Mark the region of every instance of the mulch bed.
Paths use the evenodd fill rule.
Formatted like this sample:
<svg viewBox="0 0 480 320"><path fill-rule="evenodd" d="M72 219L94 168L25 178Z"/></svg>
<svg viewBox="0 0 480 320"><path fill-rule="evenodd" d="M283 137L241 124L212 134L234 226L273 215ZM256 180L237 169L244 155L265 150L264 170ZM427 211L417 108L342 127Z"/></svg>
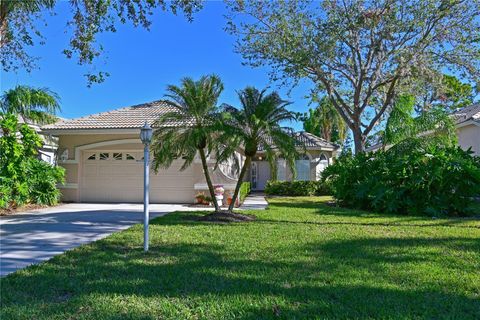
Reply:
<svg viewBox="0 0 480 320"><path fill-rule="evenodd" d="M215 212L201 216L187 216L186 219L190 220L210 222L219 223L246 222L254 221L257 217L251 215L236 213L232 213L225 211Z"/></svg>
<svg viewBox="0 0 480 320"><path fill-rule="evenodd" d="M13 214L28 211L40 209L48 207L48 206L39 205L35 204L28 204L23 206L7 209L0 209L0 216L12 215Z"/></svg>

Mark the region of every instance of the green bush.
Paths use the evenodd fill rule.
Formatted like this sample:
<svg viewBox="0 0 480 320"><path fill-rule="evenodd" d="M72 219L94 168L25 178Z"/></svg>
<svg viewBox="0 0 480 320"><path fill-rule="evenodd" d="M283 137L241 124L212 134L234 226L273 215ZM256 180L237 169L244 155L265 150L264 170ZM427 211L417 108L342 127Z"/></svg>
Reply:
<svg viewBox="0 0 480 320"><path fill-rule="evenodd" d="M0 114L0 127L4 133L0 138L0 208L14 208L29 203L45 205L53 205L58 201L60 194L59 190L56 188L56 184L64 181L64 168L56 167L37 159L37 149L41 144L41 140L37 133L25 124L18 125L17 116L10 114Z"/></svg>
<svg viewBox="0 0 480 320"><path fill-rule="evenodd" d="M251 183L249 182L243 182L240 187L239 193L240 201L241 202L245 201L244 200L250 192L251 190Z"/></svg>
<svg viewBox="0 0 480 320"><path fill-rule="evenodd" d="M322 195L326 195L330 194L330 190L326 183L319 181L268 181L264 192L268 195L291 196L307 196Z"/></svg>
<svg viewBox="0 0 480 320"><path fill-rule="evenodd" d="M322 175L324 180L331 185L334 197L343 205L350 207L385 212L403 214L424 214L432 216L443 215L468 215L474 197L480 194L480 158L472 156L470 151L465 151L457 147L447 146L424 139L409 139L398 144L387 151L379 151L374 153L340 157L334 164L326 168Z"/></svg>

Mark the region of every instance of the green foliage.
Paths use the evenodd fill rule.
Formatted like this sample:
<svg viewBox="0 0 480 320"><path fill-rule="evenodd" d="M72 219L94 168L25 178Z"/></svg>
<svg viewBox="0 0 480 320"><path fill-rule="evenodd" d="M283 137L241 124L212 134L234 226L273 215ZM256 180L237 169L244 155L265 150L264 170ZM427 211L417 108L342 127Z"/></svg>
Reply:
<svg viewBox="0 0 480 320"><path fill-rule="evenodd" d="M152 165L156 172L161 168L168 168L175 159L185 159L180 170L184 170L190 166L198 152L202 163L203 170L211 198L215 199L214 191L206 158L213 150L218 149L219 140L216 135L219 128L215 125L218 121L219 109L217 105L218 99L223 89L223 83L217 75L202 76L198 81L188 77L181 80L181 86L171 85L167 87L169 103L174 110L166 113L155 121L151 149L153 153ZM217 212L219 209L216 199L214 202Z"/></svg>
<svg viewBox="0 0 480 320"><path fill-rule="evenodd" d="M239 193L240 202L243 202L246 197L250 194L251 190L251 183L249 182L242 182Z"/></svg>
<svg viewBox="0 0 480 320"><path fill-rule="evenodd" d="M390 1L343 1L333 0L271 1L238 0L228 1L227 30L237 38L237 50L243 57L246 64L255 67L268 67L271 71L271 79L294 85L300 81L309 80L313 83L312 91L327 95L353 133L356 152L363 152L367 137L377 129L382 120L388 118L395 95L406 92L412 92L412 84L420 79L430 82L443 76L443 71L448 70L453 74L460 74L463 80L480 85L480 49L479 40L480 20L479 1L442 1L438 0Z"/></svg>
<svg viewBox="0 0 480 320"><path fill-rule="evenodd" d="M152 22L151 17L156 10L169 11L176 14L182 11L190 22L194 13L201 9L203 3L199 0L150 0L146 1L132 0L115 0L109 1L87 0L81 1L69 0L67 12L72 12L65 24L69 26L66 30L68 41L68 47L62 51L67 58L75 58L80 65L92 65L97 58L103 53L103 46L97 42L98 35L104 32L116 32L119 24L130 22L135 26L140 26L148 30ZM38 27L37 18L45 11L55 12L58 6L59 0L1 0L0 5L0 49L1 57L0 61L4 71L15 70L21 68L31 71L35 66L36 57L30 56L28 48L37 44L37 39L41 43L45 41L41 31ZM85 76L89 85L93 82L102 82L110 75L103 71L91 73L96 68L92 68Z"/></svg>
<svg viewBox="0 0 480 320"><path fill-rule="evenodd" d="M423 135L434 136L443 141L444 145L453 145L456 141L455 125L454 121L442 107L434 107L428 110L423 111L418 117L413 117L414 112L415 98L411 95L400 95L395 101L393 109L387 122L383 140L384 145L388 145L395 144L403 140Z"/></svg>
<svg viewBox="0 0 480 320"><path fill-rule="evenodd" d="M64 169L52 166L38 159L37 158L37 149L43 144L37 133L26 124L18 125L17 116L14 114L0 114L0 127L4 134L0 138L0 208L13 208L28 203L32 203L46 205L52 205L58 202L60 194L55 185L64 181Z"/></svg>
<svg viewBox="0 0 480 320"><path fill-rule="evenodd" d="M296 143L291 128L285 127L285 123L296 119L295 113L287 109L290 102L283 100L277 92L266 93L266 89L260 90L253 87L248 87L238 93L242 108L239 110L230 106L222 115L219 125L219 130L220 135L218 140L224 142L217 151L217 161L221 163L231 158L240 147L244 149L246 158L240 171L232 202L229 207L229 211L232 211L239 192L240 186L253 158L259 150L263 149L274 173L276 169L276 160L279 155L283 156L291 170L295 173L295 160L298 153Z"/></svg>
<svg viewBox="0 0 480 320"><path fill-rule="evenodd" d="M30 202L42 205L53 205L58 203L61 195L60 191L57 187L57 183L64 183L64 178L65 172L64 168L57 166L53 166L39 159L29 159L27 167L27 173L29 178L28 183L28 188Z"/></svg>
<svg viewBox="0 0 480 320"><path fill-rule="evenodd" d="M328 195L330 194L330 190L328 186L325 182L321 181L268 181L265 190L266 195L289 196L311 196Z"/></svg>
<svg viewBox="0 0 480 320"><path fill-rule="evenodd" d="M51 123L56 121L55 113L60 110L59 99L58 95L46 88L34 88L27 86L16 86L15 88L5 91L0 100L0 111L5 114L9 113L22 116L26 120L30 120L40 124Z"/></svg>
<svg viewBox="0 0 480 320"><path fill-rule="evenodd" d="M429 139L408 139L403 141L386 151L379 151L375 153L341 157L332 165L326 168L322 175L324 180L329 182L332 187L334 197L343 205L348 207L400 214L424 214L433 216L444 215L467 215L474 197L480 194L480 158L471 156L471 151L465 151L457 147L444 145L441 140Z"/></svg>
<svg viewBox="0 0 480 320"><path fill-rule="evenodd" d="M323 97L319 99L316 96L312 101L318 102L318 106L314 109L309 109L308 113L305 113L302 118L304 130L331 142L342 144L346 137L347 126L342 118L331 102L328 97Z"/></svg>

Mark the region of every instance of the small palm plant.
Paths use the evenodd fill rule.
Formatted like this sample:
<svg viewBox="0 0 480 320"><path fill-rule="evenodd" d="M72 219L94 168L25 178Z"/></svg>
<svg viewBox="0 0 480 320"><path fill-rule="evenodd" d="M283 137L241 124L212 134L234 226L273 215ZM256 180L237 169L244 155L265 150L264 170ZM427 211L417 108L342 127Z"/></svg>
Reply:
<svg viewBox="0 0 480 320"><path fill-rule="evenodd" d="M188 168L194 160L197 153L200 157L209 192L217 212L220 211L215 195L207 164L207 154L211 153L217 141L214 136L218 114L217 100L223 89L223 85L219 77L215 75L201 77L198 81L188 78L182 79L181 86L170 85L166 88L168 93L166 96L174 110L163 115L154 124L155 129L151 146L153 153L153 166L156 171L160 168L168 168L175 159L185 159L181 170Z"/></svg>
<svg viewBox="0 0 480 320"><path fill-rule="evenodd" d="M228 210L232 212L242 183L246 172L257 153L260 148L265 150L267 159L270 163L272 168L275 168L275 161L279 155L283 155L292 171L294 171L294 162L297 154L295 142L290 128L282 127L282 122L295 120L295 114L286 108L290 103L281 99L277 92L266 94L266 90L261 91L252 87L248 87L238 93L242 108L239 110L233 108L227 112L223 113L223 132L220 141L227 141L218 156L218 161L226 161L239 146L243 146L245 153L245 160L242 166L233 196L230 204Z"/></svg>
<svg viewBox="0 0 480 320"><path fill-rule="evenodd" d="M59 99L57 94L45 88L34 88L27 86L20 85L12 89L5 91L0 100L0 109L3 114L12 114L21 116L25 121L29 120L39 124L51 123L56 121L55 113L60 110Z"/></svg>

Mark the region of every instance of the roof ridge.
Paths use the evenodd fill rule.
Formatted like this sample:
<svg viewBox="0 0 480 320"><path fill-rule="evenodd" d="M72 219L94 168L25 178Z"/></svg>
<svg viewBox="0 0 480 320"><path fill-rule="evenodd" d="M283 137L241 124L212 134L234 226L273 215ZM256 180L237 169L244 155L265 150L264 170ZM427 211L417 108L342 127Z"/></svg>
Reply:
<svg viewBox="0 0 480 320"><path fill-rule="evenodd" d="M47 129L56 125L61 124L77 121L86 120L96 117L106 115L125 110L137 108L142 106L145 107L151 107L161 103L167 103L167 100L163 99L158 99L160 100L156 100L148 102L127 106L122 107L111 110L104 111L75 118L65 119L64 119L55 123L43 126L43 127Z"/></svg>

